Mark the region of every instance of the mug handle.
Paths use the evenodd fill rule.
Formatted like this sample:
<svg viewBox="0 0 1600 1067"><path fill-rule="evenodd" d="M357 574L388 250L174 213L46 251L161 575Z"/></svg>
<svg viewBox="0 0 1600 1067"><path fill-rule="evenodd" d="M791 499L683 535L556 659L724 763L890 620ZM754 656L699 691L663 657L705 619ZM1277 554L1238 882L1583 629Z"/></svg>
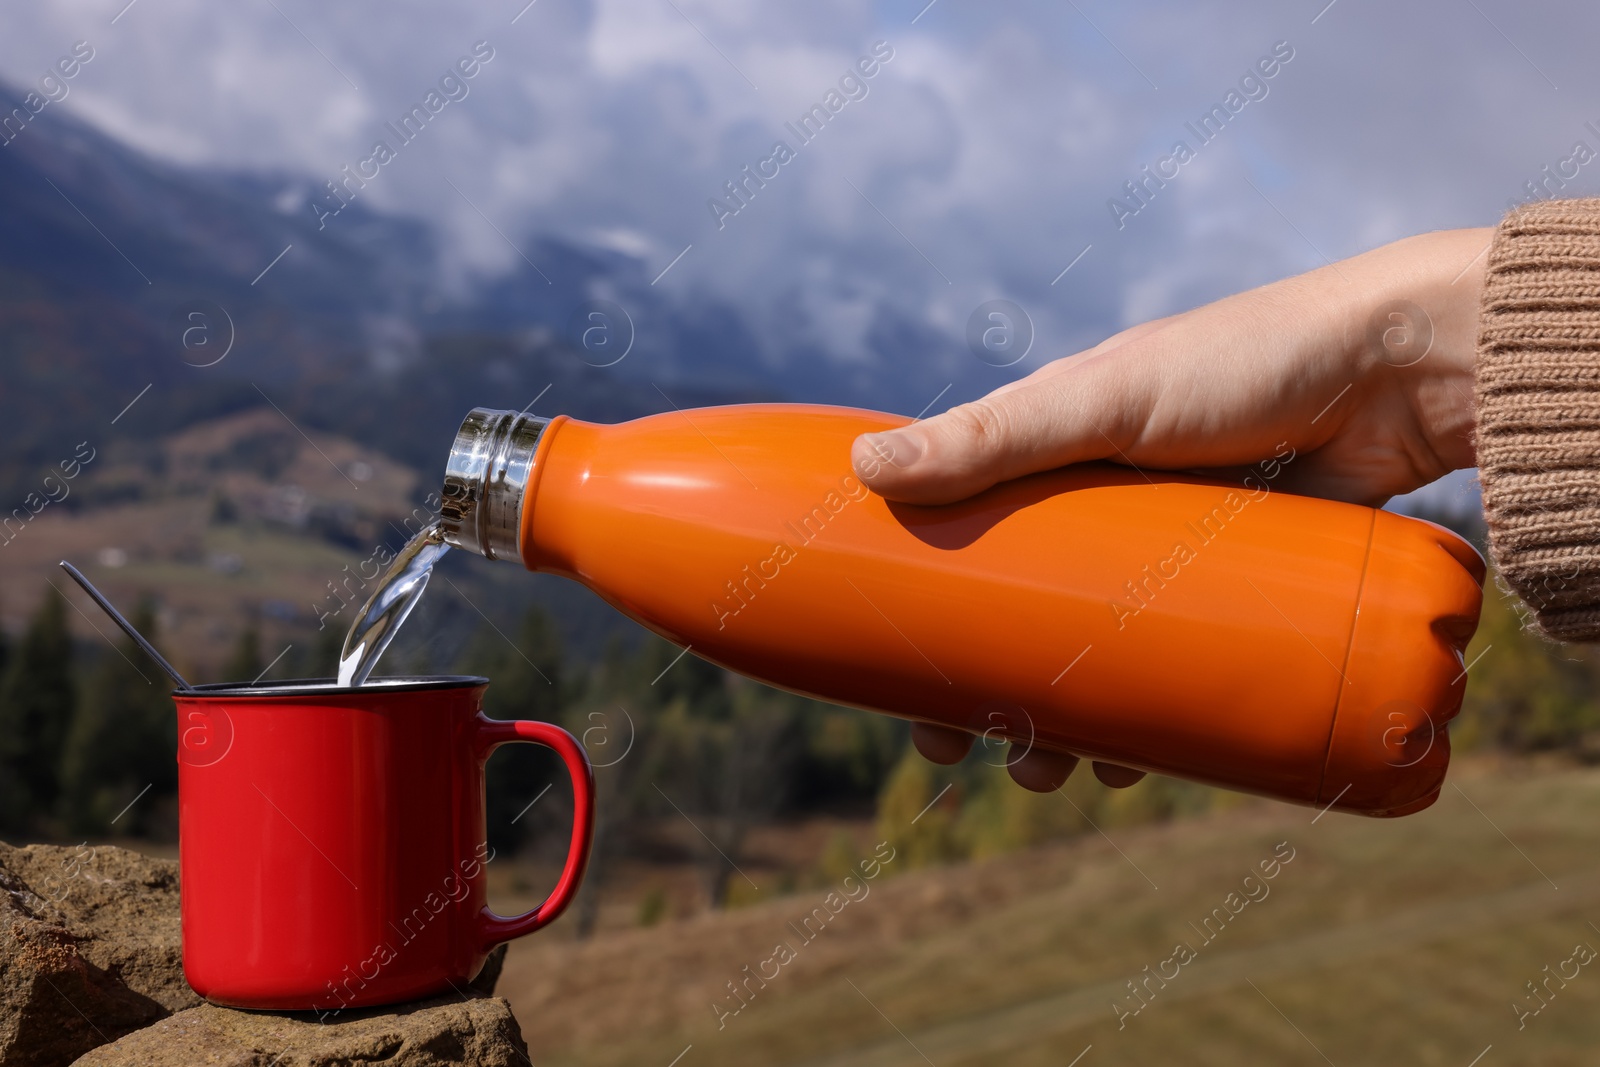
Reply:
<svg viewBox="0 0 1600 1067"><path fill-rule="evenodd" d="M555 751L565 764L571 779L574 797L574 811L571 839L565 866L555 887L545 901L530 911L511 917L499 916L486 907L480 912L480 937L486 949L532 932L555 920L572 901L580 884L590 853L593 828L593 782L591 764L583 748L569 732L552 724L526 720L492 720L480 716L478 722L480 760L486 761L494 749L503 744L517 742L541 744Z"/></svg>

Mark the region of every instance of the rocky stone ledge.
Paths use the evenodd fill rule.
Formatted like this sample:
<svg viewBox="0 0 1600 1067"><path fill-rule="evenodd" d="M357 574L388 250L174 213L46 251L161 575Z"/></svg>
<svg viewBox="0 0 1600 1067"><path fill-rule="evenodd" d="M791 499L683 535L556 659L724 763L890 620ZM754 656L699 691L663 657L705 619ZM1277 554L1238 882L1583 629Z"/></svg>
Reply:
<svg viewBox="0 0 1600 1067"><path fill-rule="evenodd" d="M343 1012L335 1019L320 1023L314 1013L245 1012L209 1005L188 1009L97 1049L77 1061L78 1067L132 1067L210 1065L217 1067L339 1067L343 1065L383 1063L386 1067L437 1067L467 1064L476 1067L527 1067L531 1063L516 1020L503 998L470 998L454 995L401 1006Z"/></svg>
<svg viewBox="0 0 1600 1067"><path fill-rule="evenodd" d="M531 1063L520 1030L505 1000L491 996L504 958L504 946L494 952L479 977L461 991L429 1001L344 1012L323 1022L313 1013L243 1012L202 1003L183 978L177 864L113 847L10 846L0 843L0 1067L187 1067L207 1063L223 1067L338 1067L381 1062L392 1067L459 1065L514 1067Z"/></svg>
<svg viewBox="0 0 1600 1067"><path fill-rule="evenodd" d="M16 848L0 843L0 1066L59 1067L89 1050L200 1002L182 977L177 864L118 848L35 846Z"/></svg>

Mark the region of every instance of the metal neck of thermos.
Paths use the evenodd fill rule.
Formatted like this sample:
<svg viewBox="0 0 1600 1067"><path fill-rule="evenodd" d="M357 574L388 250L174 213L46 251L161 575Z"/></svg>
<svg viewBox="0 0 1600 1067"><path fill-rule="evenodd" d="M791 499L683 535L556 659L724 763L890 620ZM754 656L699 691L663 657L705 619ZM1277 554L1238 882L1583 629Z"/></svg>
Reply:
<svg viewBox="0 0 1600 1067"><path fill-rule="evenodd" d="M441 522L445 542L455 547L472 551L491 559L521 559L520 533L527 482L538 443L549 420L511 411L477 408L468 414L457 433L448 458L441 497Z"/></svg>

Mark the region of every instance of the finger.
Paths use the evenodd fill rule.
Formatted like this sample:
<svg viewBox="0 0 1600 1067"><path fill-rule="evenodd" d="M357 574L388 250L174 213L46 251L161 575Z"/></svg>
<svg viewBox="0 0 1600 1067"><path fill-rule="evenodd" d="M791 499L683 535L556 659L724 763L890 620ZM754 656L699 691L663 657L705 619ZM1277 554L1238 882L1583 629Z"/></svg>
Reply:
<svg viewBox="0 0 1600 1067"><path fill-rule="evenodd" d="M959 763L968 754L975 736L959 729L918 722L912 724L911 733L913 743L919 753L931 762L944 765Z"/></svg>
<svg viewBox="0 0 1600 1067"><path fill-rule="evenodd" d="M1158 360L1125 358L1120 354L1096 359L994 396L986 397L905 427L857 438L851 453L856 472L870 488L888 498L921 505L958 501L1011 478L1076 462L1122 456L1143 427L1160 392Z"/></svg>
<svg viewBox="0 0 1600 1067"><path fill-rule="evenodd" d="M1097 779L1103 784L1111 788L1125 788L1139 782L1146 776L1146 772L1114 764L1095 761L1093 765L1093 771Z"/></svg>
<svg viewBox="0 0 1600 1067"><path fill-rule="evenodd" d="M1079 757L1064 753L1051 752L1041 749L1031 749L1019 757L1007 762L1008 772L1016 783L1034 792L1052 792L1065 783L1079 762Z"/></svg>

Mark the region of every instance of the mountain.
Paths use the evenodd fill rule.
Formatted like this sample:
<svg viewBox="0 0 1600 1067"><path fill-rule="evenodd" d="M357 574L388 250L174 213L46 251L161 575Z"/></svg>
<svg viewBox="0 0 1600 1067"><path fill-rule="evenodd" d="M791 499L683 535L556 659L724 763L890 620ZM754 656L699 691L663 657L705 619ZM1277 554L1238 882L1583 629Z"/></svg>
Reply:
<svg viewBox="0 0 1600 1067"><path fill-rule="evenodd" d="M529 260L510 273L446 291L438 235L421 221L371 210L356 199L323 229L308 203L323 190L304 175L196 169L152 159L57 108L48 108L0 148L0 421L7 427L0 490L22 496L42 472L82 440L153 439L201 421L270 402L306 426L349 435L427 469L437 464L462 413L475 404L521 407L540 395L539 410L611 421L690 404L789 398L918 410L929 400L928 374L907 374L935 356L949 362L949 340L881 306L866 311L883 360L833 361L799 297L758 314L707 293L671 294L652 285L659 267L618 251L550 236L517 237ZM0 115L20 106L20 93L0 85Z"/></svg>
<svg viewBox="0 0 1600 1067"><path fill-rule="evenodd" d="M440 295L438 241L425 223L351 205L323 230L305 205L312 183L296 175L223 172L182 167L151 159L57 109L49 109L0 148L0 419L7 428L0 487L15 498L80 440L152 439L243 408L274 403L298 423L351 435L426 469L438 465L459 418L475 403L521 407L549 385L542 409L614 421L667 408L658 384L680 405L779 395L759 374L737 374L731 356L717 369L713 351L733 352L741 336L736 317L723 310L698 323L681 316L661 332L662 302L637 296L649 286L637 261L545 239L531 244L554 283L507 277L481 294L450 300ZM561 332L592 291L621 292L651 336L640 348L667 346L696 354L676 362L694 374L623 375L590 365ZM18 92L0 86L0 115L22 105Z"/></svg>

